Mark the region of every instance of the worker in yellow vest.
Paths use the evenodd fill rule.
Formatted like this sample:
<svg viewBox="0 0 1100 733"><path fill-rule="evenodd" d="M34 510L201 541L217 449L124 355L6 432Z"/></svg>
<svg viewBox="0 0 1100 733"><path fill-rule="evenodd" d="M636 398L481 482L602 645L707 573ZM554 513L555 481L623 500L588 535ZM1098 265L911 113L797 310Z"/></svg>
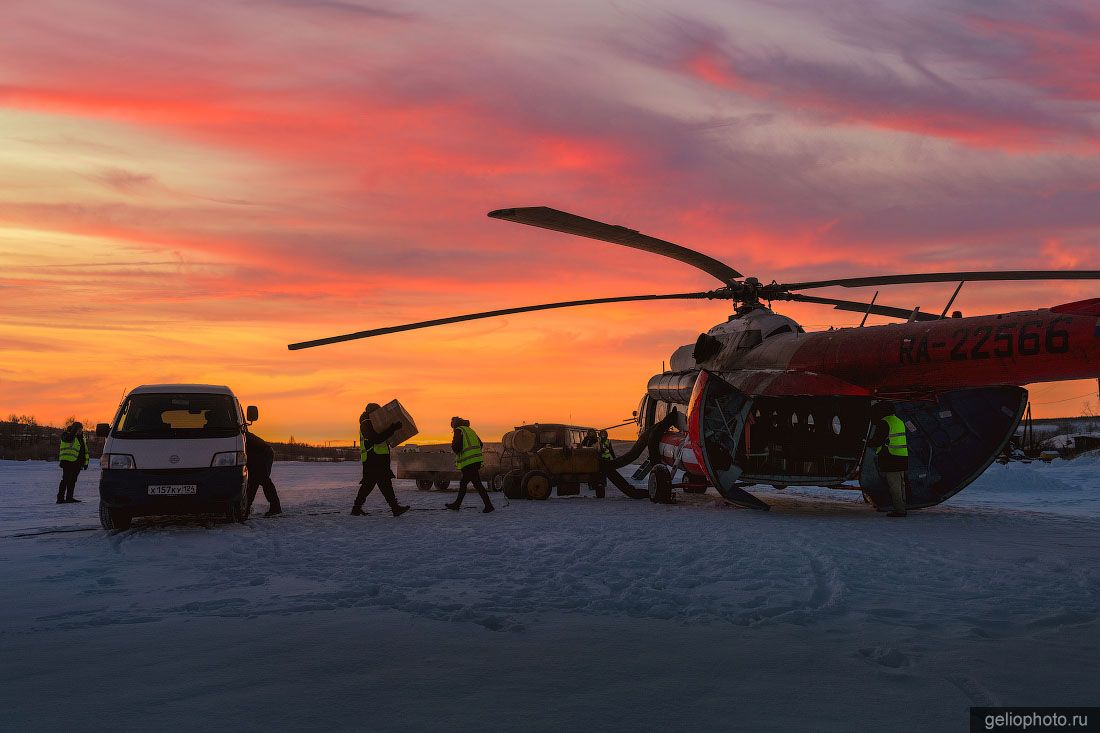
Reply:
<svg viewBox="0 0 1100 733"><path fill-rule="evenodd" d="M59 463L63 473L58 489L56 504L81 502L74 498L76 483L80 471L87 469L89 462L89 455L83 432L83 425L79 422L75 422L62 431L59 452Z"/></svg>
<svg viewBox="0 0 1100 733"><path fill-rule="evenodd" d="M612 445L606 430L600 430L598 433L600 452L600 460L609 463L615 457Z"/></svg>
<svg viewBox="0 0 1100 733"><path fill-rule="evenodd" d="M612 446L606 430L597 431L590 427L581 443L581 447L590 447L599 449L598 461L600 477L590 480L589 485L594 491L598 498L604 498L607 480L615 481L611 474L614 470L611 466L611 461L615 458Z"/></svg>
<svg viewBox="0 0 1100 733"><path fill-rule="evenodd" d="M483 464L483 453L482 442L470 425L469 421L456 416L452 418L450 424L454 432L451 447L456 456L455 464L461 475L458 495L455 501L444 506L451 510L459 510L466 494L467 486L472 483L478 492L484 504L483 513L489 513L495 510L480 477L480 469Z"/></svg>
<svg viewBox="0 0 1100 733"><path fill-rule="evenodd" d="M391 471L390 457L390 447L387 440L404 425L398 420L380 433L375 430L369 417L371 413L381 407L376 403L369 403L360 417L360 452L363 471L359 489L351 513L354 517L366 515L362 507L368 495L377 486L389 505L394 518L410 510L408 505L398 505L392 483L395 474Z"/></svg>
<svg viewBox="0 0 1100 733"><path fill-rule="evenodd" d="M879 418L875 425L872 435L868 442L868 446L876 451L879 471L887 482L894 510L887 513L888 517L905 517L907 505L905 495L906 477L908 466L908 449L905 423L896 415L892 404L886 401L879 401L874 408L874 415Z"/></svg>

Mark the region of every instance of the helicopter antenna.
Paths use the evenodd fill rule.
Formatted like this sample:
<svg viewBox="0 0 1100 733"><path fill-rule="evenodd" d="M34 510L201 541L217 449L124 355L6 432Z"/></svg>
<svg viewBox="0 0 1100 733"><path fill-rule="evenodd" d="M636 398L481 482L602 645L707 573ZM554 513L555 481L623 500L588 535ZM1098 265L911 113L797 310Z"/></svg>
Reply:
<svg viewBox="0 0 1100 733"><path fill-rule="evenodd" d="M907 322L912 322L917 319L920 312L920 307L918 304L913 310Z"/></svg>
<svg viewBox="0 0 1100 733"><path fill-rule="evenodd" d="M945 306L941 314L940 319L945 319L949 309L954 302L962 287L965 283L965 280L960 281L954 292L948 302Z"/></svg>
<svg viewBox="0 0 1100 733"><path fill-rule="evenodd" d="M860 328L865 327L864 326L869 314L870 314L877 299L878 293L880 292L876 290L867 309L864 314L862 319L859 325Z"/></svg>

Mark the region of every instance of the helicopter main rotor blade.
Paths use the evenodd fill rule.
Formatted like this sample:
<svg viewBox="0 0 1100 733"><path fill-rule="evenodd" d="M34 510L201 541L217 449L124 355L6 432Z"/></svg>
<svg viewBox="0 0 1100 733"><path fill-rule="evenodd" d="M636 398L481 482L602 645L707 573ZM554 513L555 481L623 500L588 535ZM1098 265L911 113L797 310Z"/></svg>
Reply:
<svg viewBox="0 0 1100 733"><path fill-rule="evenodd" d="M869 313L908 320L910 319L922 321L940 320L939 316L918 311L914 315L913 310L888 306L837 299L802 295L798 294L786 294L789 296L780 299L801 302L833 305L835 309L864 313Z"/></svg>
<svg viewBox="0 0 1100 733"><path fill-rule="evenodd" d="M652 237L622 226L608 224L547 207L528 207L503 209L489 212L488 217L515 222L617 244L664 256L690 265L711 275L728 286L743 275L722 262L694 250L663 240Z"/></svg>
<svg viewBox="0 0 1100 733"><path fill-rule="evenodd" d="M835 279L782 284L772 287L781 290L800 290L832 286L855 287L896 284L966 281L1007 281L1100 279L1100 271L1037 270L1035 271L985 271L906 274Z"/></svg>
<svg viewBox="0 0 1100 733"><path fill-rule="evenodd" d="M646 295L615 297L570 301L504 309L431 320L363 331L297 343L289 344L288 349L297 350L358 339L467 321L542 310L599 304L638 301L685 299L713 299L729 297L728 293L720 289L715 291L711 291L658 295Z"/></svg>

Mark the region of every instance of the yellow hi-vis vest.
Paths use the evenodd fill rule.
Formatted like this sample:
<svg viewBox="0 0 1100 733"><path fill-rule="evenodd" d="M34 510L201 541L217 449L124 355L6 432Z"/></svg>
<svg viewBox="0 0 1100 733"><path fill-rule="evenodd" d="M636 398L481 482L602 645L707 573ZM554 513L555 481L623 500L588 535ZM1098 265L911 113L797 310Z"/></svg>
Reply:
<svg viewBox="0 0 1100 733"><path fill-rule="evenodd" d="M892 414L881 418L887 423L889 431L888 436L883 446L876 449L876 453L881 453L882 448L886 447L890 455L902 457L908 455L906 431L906 427L902 420L895 415Z"/></svg>
<svg viewBox="0 0 1100 733"><path fill-rule="evenodd" d="M600 441L601 454L600 452L600 458L604 460L611 460L612 458L610 439L604 439Z"/></svg>
<svg viewBox="0 0 1100 733"><path fill-rule="evenodd" d="M482 443L476 433L468 426L457 427L462 437L462 450L456 455L455 462L456 468L461 469L467 466L477 463L483 463Z"/></svg>
<svg viewBox="0 0 1100 733"><path fill-rule="evenodd" d="M390 453L390 448L388 443L384 442L368 447L365 442L363 434L361 429L360 434L360 450L361 462L365 462L369 453L381 455L385 455Z"/></svg>
<svg viewBox="0 0 1100 733"><path fill-rule="evenodd" d="M61 439L59 453L59 460L63 462L77 462L80 452L80 437L74 437L73 441L67 442ZM85 466L89 465L87 451L85 453Z"/></svg>

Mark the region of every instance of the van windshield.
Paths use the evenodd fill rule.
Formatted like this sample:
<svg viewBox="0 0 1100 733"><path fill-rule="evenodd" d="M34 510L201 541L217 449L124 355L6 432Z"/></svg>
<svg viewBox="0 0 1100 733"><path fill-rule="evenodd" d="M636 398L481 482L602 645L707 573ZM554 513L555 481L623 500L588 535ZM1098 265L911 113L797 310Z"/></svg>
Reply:
<svg viewBox="0 0 1100 733"><path fill-rule="evenodd" d="M122 407L112 433L117 438L203 438L230 437L241 432L236 401L232 395L190 393L168 394L134 394L127 398Z"/></svg>

